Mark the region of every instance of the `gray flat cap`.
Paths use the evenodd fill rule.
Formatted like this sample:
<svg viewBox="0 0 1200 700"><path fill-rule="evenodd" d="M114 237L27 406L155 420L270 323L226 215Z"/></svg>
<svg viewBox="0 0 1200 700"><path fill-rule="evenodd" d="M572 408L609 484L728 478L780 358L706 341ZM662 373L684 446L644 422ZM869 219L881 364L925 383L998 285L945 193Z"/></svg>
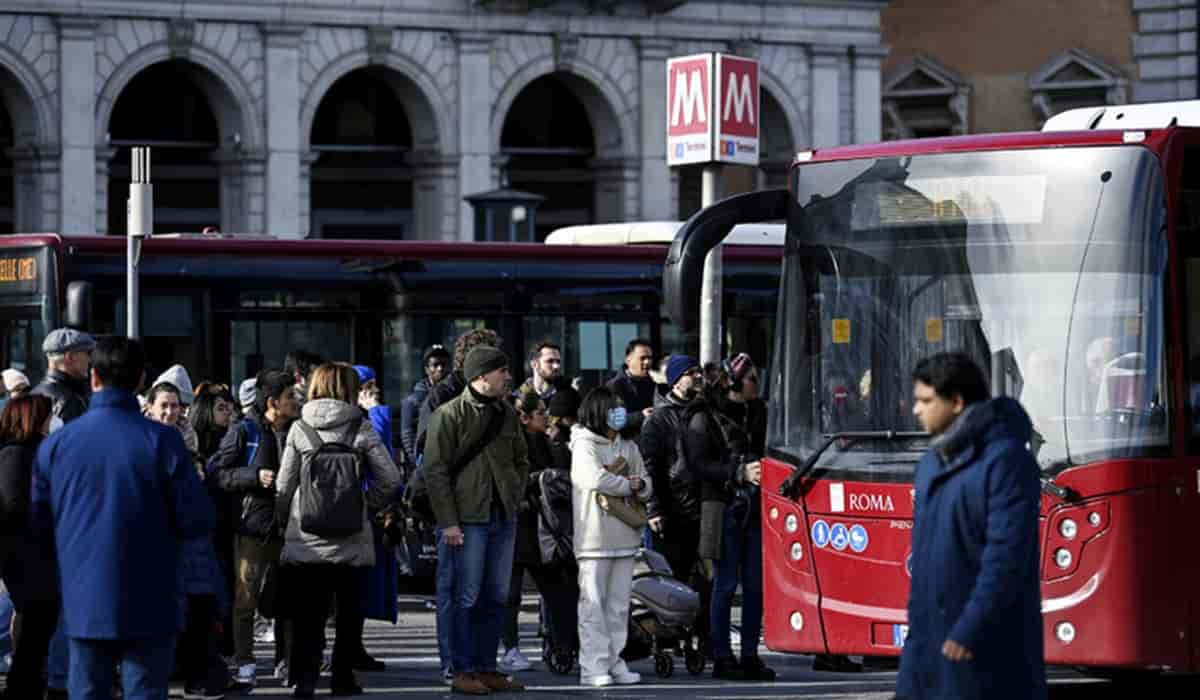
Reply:
<svg viewBox="0 0 1200 700"><path fill-rule="evenodd" d="M76 351L85 352L91 352L95 346L95 341L92 336L84 332L69 328L60 328L48 333L42 345L43 354L59 354Z"/></svg>

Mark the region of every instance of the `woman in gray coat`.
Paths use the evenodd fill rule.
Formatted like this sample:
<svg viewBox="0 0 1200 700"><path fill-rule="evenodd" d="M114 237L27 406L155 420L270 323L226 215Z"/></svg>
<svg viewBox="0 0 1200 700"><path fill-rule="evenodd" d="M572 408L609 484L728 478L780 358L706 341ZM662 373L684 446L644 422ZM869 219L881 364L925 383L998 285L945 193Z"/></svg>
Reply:
<svg viewBox="0 0 1200 700"><path fill-rule="evenodd" d="M324 625L333 595L337 595L338 607L330 686L334 696L362 693L352 669L359 639L355 619L360 613L364 571L375 564L375 545L369 521L371 513L387 505L400 483L400 474L388 450L355 404L360 386L352 365L337 363L319 366L310 377L307 402L289 431L277 480L276 518L285 536L281 559L281 589L294 600L287 611L293 621L291 679L297 684L293 697L313 698L323 656ZM314 481L313 467L323 470L337 459L315 458L320 445L345 445L358 455L358 482L353 488L319 478ZM361 522L358 528L345 528L346 503L353 504L355 487L362 495L360 514L350 513ZM323 523L322 534L313 533L316 521Z"/></svg>

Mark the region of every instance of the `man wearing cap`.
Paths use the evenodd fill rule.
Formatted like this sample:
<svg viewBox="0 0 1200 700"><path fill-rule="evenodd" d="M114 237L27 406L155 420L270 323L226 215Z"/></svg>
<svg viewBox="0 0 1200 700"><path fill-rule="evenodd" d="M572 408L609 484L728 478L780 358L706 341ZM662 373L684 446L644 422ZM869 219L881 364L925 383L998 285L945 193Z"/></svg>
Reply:
<svg viewBox="0 0 1200 700"><path fill-rule="evenodd" d="M61 328L48 333L42 347L47 359L48 372L42 381L34 388L32 393L50 398L53 403L53 414L66 423L80 416L87 410L90 393L89 379L90 355L96 343L90 334L70 328Z"/></svg>
<svg viewBox="0 0 1200 700"><path fill-rule="evenodd" d="M443 380L450 370L451 356L444 346L436 343L424 352L423 359L424 376L414 384L412 391L403 401L401 408L401 439L407 464L415 464L417 453L417 434L421 407L433 387Z"/></svg>
<svg viewBox="0 0 1200 700"><path fill-rule="evenodd" d="M430 418L424 458L429 496L436 517L439 560L449 561L454 603L451 650L453 657L453 691L484 696L494 691L523 690L521 686L497 671L496 653L503 624L514 555L515 520L528 476L529 462L518 416L505 399L511 379L507 355L492 346L480 345L469 351L462 370L468 387L456 398L438 408ZM450 472L464 457L469 461Z"/></svg>

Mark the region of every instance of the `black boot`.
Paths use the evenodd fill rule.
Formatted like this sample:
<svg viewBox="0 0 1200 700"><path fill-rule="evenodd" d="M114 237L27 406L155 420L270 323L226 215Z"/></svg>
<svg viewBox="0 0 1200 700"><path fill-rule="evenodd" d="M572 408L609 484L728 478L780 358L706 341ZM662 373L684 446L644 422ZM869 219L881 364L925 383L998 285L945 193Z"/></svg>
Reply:
<svg viewBox="0 0 1200 700"><path fill-rule="evenodd" d="M733 657L726 657L714 660L712 675L713 679L734 680L744 680L745 678L743 670L738 660Z"/></svg>
<svg viewBox="0 0 1200 700"><path fill-rule="evenodd" d="M774 681L776 678L776 672L764 664L760 657L756 656L744 657L741 660L741 667L745 681Z"/></svg>

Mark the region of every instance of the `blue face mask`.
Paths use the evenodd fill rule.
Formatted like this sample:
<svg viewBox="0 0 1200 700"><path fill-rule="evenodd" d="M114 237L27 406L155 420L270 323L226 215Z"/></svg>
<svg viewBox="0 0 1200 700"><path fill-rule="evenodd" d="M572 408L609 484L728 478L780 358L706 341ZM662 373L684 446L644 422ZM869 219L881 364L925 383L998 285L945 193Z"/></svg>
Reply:
<svg viewBox="0 0 1200 700"><path fill-rule="evenodd" d="M627 412L625 407L619 406L609 410L607 416L607 425L611 430L618 431L622 430L627 425Z"/></svg>

